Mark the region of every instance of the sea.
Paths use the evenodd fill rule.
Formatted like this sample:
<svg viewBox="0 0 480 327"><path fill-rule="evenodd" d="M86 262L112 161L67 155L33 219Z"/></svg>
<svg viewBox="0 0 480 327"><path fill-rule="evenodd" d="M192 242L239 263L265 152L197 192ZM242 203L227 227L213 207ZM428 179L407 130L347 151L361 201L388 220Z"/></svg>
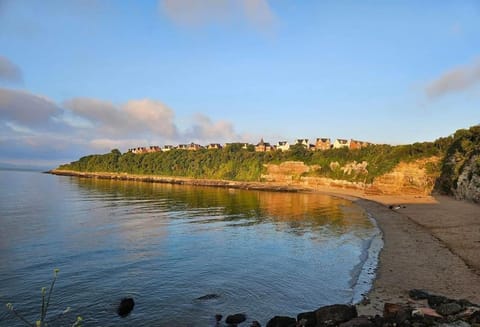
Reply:
<svg viewBox="0 0 480 327"><path fill-rule="evenodd" d="M84 326L216 326L215 315L246 314L245 326L255 319L264 325L275 315L296 317L297 313L314 310L328 304L358 302L368 290L374 277L381 237L373 218L352 201L316 193L276 192L94 179L54 175L32 171L0 170L0 326L25 326L18 316L32 323L39 319L42 305L42 287L46 288L47 298L54 276L54 269L59 269L52 291L46 318L50 326L71 326L80 315ZM135 300L134 310L126 317L119 317L116 312L120 299L129 297ZM6 308L10 302L17 314Z"/></svg>

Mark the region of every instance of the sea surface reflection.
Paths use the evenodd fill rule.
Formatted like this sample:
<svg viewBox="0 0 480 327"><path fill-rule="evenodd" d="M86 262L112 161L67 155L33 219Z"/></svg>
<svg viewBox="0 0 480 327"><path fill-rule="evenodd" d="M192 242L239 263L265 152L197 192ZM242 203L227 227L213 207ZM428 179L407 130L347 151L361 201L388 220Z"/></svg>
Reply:
<svg viewBox="0 0 480 327"><path fill-rule="evenodd" d="M84 318L85 326L214 326L214 314L246 313L250 320L258 320L264 324L273 315L292 315L330 303L350 302L365 252L376 230L363 210L349 201L319 194L285 193L76 178L28 172L0 171L0 210L0 295L2 301L13 303L17 309L33 320L39 311L40 287L49 285L54 267L60 268L60 275L53 296L51 318L55 317L68 305L73 310L51 325L61 325L79 315ZM136 308L129 317L122 319L115 316L115 304L124 296L134 296ZM0 314L0 326L22 326L4 309ZM219 298L203 301L195 299L209 293L219 294Z"/></svg>

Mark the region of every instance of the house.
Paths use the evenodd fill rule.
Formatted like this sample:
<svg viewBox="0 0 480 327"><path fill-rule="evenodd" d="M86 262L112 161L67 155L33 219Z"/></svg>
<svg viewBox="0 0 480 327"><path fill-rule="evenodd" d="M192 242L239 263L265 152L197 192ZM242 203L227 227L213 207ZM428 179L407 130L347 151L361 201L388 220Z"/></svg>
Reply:
<svg viewBox="0 0 480 327"><path fill-rule="evenodd" d="M268 142L264 142L263 137L260 142L255 146L255 151L258 152L267 152L273 150L273 147Z"/></svg>
<svg viewBox="0 0 480 327"><path fill-rule="evenodd" d="M212 143L208 145L207 148L208 149L222 149L222 146L220 144L216 143Z"/></svg>
<svg viewBox="0 0 480 327"><path fill-rule="evenodd" d="M133 148L128 150L128 151L134 153L134 154L138 154L147 153L148 152L146 148L144 147L136 147L138 148Z"/></svg>
<svg viewBox="0 0 480 327"><path fill-rule="evenodd" d="M330 138L317 138L316 141L315 146L315 150L327 150L331 148L332 146Z"/></svg>
<svg viewBox="0 0 480 327"><path fill-rule="evenodd" d="M336 139L333 145L334 150L335 149L342 148L349 148L350 144L350 141L345 139Z"/></svg>
<svg viewBox="0 0 480 327"><path fill-rule="evenodd" d="M162 152L165 152L170 151L176 148L172 145L166 145L162 148Z"/></svg>
<svg viewBox="0 0 480 327"><path fill-rule="evenodd" d="M301 145L305 147L307 149L309 149L309 140L307 139L297 139L296 141L296 145Z"/></svg>
<svg viewBox="0 0 480 327"><path fill-rule="evenodd" d="M284 151L288 151L290 148L290 146L288 142L286 141L279 141L276 146L276 150Z"/></svg>
<svg viewBox="0 0 480 327"><path fill-rule="evenodd" d="M158 146L149 146L147 150L148 153L155 152L160 152L161 150L162 149Z"/></svg>
<svg viewBox="0 0 480 327"><path fill-rule="evenodd" d="M351 139L349 148L353 150L354 149L360 149L369 146L371 143L363 141L355 140Z"/></svg>
<svg viewBox="0 0 480 327"><path fill-rule="evenodd" d="M197 144L196 144L192 142L192 143L189 144L187 149L191 151L195 151L199 150L203 148L201 145Z"/></svg>
<svg viewBox="0 0 480 327"><path fill-rule="evenodd" d="M184 144L179 144L176 148L180 150L187 150L189 146L190 145Z"/></svg>

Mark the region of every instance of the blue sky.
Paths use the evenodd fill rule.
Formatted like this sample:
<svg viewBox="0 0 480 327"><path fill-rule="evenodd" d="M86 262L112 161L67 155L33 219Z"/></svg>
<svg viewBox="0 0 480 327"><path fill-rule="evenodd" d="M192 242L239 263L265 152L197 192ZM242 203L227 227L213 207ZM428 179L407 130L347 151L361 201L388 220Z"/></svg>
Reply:
<svg viewBox="0 0 480 327"><path fill-rule="evenodd" d="M0 162L53 165L74 160L86 154L106 152L115 147L123 151L130 147L152 145L244 141L255 143L262 137L271 142L317 137L352 138L382 143L400 144L434 139L480 122L480 1L410 1L174 0L146 1L54 0L48 1L0 0Z"/></svg>

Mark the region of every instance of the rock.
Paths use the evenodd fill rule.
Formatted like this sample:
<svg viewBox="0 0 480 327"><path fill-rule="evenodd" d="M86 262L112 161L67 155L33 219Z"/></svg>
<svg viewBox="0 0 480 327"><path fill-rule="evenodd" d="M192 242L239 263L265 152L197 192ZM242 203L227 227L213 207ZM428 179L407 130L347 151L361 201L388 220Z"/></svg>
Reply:
<svg viewBox="0 0 480 327"><path fill-rule="evenodd" d="M252 322L250 326L251 327L261 327L261 324L257 321L252 321Z"/></svg>
<svg viewBox="0 0 480 327"><path fill-rule="evenodd" d="M117 313L121 318L128 316L133 309L135 304L133 298L123 298L120 302L120 303L117 309Z"/></svg>
<svg viewBox="0 0 480 327"><path fill-rule="evenodd" d="M317 325L337 325L343 322L345 322L357 317L358 315L357 311L355 306L340 304L331 305L322 307L316 310L315 313L316 317Z"/></svg>
<svg viewBox="0 0 480 327"><path fill-rule="evenodd" d="M413 289L409 291L409 297L414 300L418 300L429 299L427 298L431 295L429 293L423 290L417 289Z"/></svg>
<svg viewBox="0 0 480 327"><path fill-rule="evenodd" d="M225 321L228 325L229 324L235 325L244 322L246 319L246 315L242 313L236 313L238 314L228 315Z"/></svg>
<svg viewBox="0 0 480 327"><path fill-rule="evenodd" d="M398 324L401 324L410 318L411 318L412 314L412 309L409 307L404 305L389 303L385 303L384 306L384 318Z"/></svg>
<svg viewBox="0 0 480 327"><path fill-rule="evenodd" d="M303 327L315 327L316 325L316 317L315 312L311 311L312 312L307 312L301 313L297 315L297 321L300 322L304 323L300 325Z"/></svg>
<svg viewBox="0 0 480 327"><path fill-rule="evenodd" d="M366 317L365 316L361 316L361 317L354 318L346 322L340 324L339 327L373 327L376 325Z"/></svg>
<svg viewBox="0 0 480 327"><path fill-rule="evenodd" d="M462 312L462 306L455 302L452 302L448 303L440 304L436 309L437 312L442 315L445 316L453 315L459 313L461 310Z"/></svg>
<svg viewBox="0 0 480 327"><path fill-rule="evenodd" d="M429 295L429 297L427 298L429 306L435 309L440 305L446 303L450 302L451 300L443 296L433 295Z"/></svg>
<svg viewBox="0 0 480 327"><path fill-rule="evenodd" d="M222 320L223 316L220 314L216 314L215 317L216 322L220 322Z"/></svg>
<svg viewBox="0 0 480 327"><path fill-rule="evenodd" d="M437 326L439 327L471 327L470 324L464 321L460 320L457 321L445 323L442 323Z"/></svg>
<svg viewBox="0 0 480 327"><path fill-rule="evenodd" d="M468 321L472 324L480 324L480 311L475 311L468 317Z"/></svg>
<svg viewBox="0 0 480 327"><path fill-rule="evenodd" d="M296 319L294 318L283 316L275 316L275 317L269 320L266 326L267 327L296 327Z"/></svg>
<svg viewBox="0 0 480 327"><path fill-rule="evenodd" d="M220 295L219 294L215 294L211 293L213 294L208 294L197 298L197 300L205 300L216 299L220 297Z"/></svg>

